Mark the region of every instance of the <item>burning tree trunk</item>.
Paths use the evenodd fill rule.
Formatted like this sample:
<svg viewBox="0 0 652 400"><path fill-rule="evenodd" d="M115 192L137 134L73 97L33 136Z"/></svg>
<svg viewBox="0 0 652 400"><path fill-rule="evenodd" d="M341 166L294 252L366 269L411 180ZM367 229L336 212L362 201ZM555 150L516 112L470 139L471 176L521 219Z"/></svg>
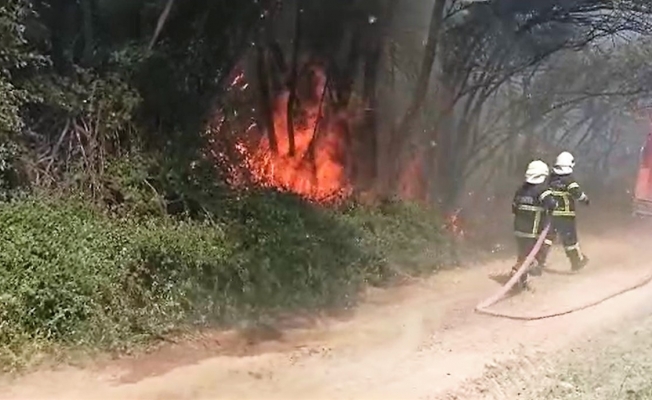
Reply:
<svg viewBox="0 0 652 400"><path fill-rule="evenodd" d="M268 138L270 150L273 154L278 154L278 146L276 136L272 104L273 100L270 94L267 57L267 52L265 47L260 42L257 46L257 61L256 66L259 89L260 106L262 114L261 121Z"/></svg>
<svg viewBox="0 0 652 400"><path fill-rule="evenodd" d="M279 73L284 73L284 61L281 53L278 53L277 47L274 42L270 37L274 37L273 21L275 14L275 8L270 8L265 15L265 22L260 26L256 46L256 72L259 89L259 101L261 113L261 123L268 138L270 151L274 154L278 154L278 146L275 129L273 104L275 91L272 76L277 69Z"/></svg>
<svg viewBox="0 0 652 400"><path fill-rule="evenodd" d="M288 154L290 157L294 157L296 151L294 125L294 111L297 100L298 65L299 59L299 53L302 34L302 23L301 18L302 10L300 1L297 1L296 5L295 20L295 28L292 59L291 72L289 83L289 98L287 106L287 124L288 146Z"/></svg>

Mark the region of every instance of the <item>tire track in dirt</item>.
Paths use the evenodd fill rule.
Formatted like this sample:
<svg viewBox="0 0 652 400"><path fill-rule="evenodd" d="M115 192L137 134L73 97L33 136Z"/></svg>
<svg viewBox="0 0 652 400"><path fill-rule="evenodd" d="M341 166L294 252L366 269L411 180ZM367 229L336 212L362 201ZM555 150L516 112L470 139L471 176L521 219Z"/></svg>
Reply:
<svg viewBox="0 0 652 400"><path fill-rule="evenodd" d="M592 309L550 320L522 322L494 318L475 314L472 309L478 301L494 292L499 286L487 276L509 270L511 263L503 260L480 267L442 272L433 278L400 288L374 292L366 303L357 308L350 319L323 321L319 329L290 332L263 353L244 356L215 356L188 366L178 359L179 368L124 384L126 363L117 363L114 368L101 371L67 369L53 372L39 372L5 385L0 392L0 399L188 399L357 399L500 399L535 381L553 366L553 361L575 341L589 340L603 328L651 312L652 289L648 287L624 295ZM640 227L618 235L587 238L584 244L593 264L586 271L574 276L547 274L533 281L535 290L508 299L498 305L500 309L530 314L561 309L603 296L644 276L652 266L652 248L648 245L652 230ZM175 362L155 354L132 361L131 369L147 370L154 363ZM558 248L552 256L553 267L563 271L568 266Z"/></svg>

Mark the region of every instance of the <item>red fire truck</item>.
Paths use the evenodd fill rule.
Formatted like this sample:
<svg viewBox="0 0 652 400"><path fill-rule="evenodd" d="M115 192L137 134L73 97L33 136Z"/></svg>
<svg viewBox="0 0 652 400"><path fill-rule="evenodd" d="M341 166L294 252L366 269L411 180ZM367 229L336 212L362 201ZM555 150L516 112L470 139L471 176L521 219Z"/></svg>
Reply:
<svg viewBox="0 0 652 400"><path fill-rule="evenodd" d="M646 141L642 148L640 153L639 168L636 182L634 190L633 209L634 215L652 216L652 132L650 132L647 137Z"/></svg>

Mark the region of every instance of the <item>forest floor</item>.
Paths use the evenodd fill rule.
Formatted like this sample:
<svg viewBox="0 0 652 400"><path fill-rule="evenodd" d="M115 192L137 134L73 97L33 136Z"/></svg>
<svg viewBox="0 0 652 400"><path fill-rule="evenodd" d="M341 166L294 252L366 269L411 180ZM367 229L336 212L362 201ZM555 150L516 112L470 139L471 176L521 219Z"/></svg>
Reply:
<svg viewBox="0 0 652 400"><path fill-rule="evenodd" d="M652 398L652 384L648 378L652 372L652 284L583 311L552 319L533 321L516 321L475 314L475 305L501 288L492 276L508 273L513 258L470 267L444 271L426 279L412 281L397 287L369 290L363 303L353 310L308 318L290 317L283 328L243 332L207 332L177 343L167 343L148 353L114 360L95 361L93 365L56 367L6 379L0 388L0 399L118 399L122 400L205 399L295 399L300 400L335 399L369 400L392 399L633 399ZM600 298L644 278L652 269L652 222L640 221L599 233L581 232L581 242L592 263L579 274L567 274L568 264L559 245L551 255L551 271L532 280L533 289L502 301L494 308L527 315L560 310Z"/></svg>

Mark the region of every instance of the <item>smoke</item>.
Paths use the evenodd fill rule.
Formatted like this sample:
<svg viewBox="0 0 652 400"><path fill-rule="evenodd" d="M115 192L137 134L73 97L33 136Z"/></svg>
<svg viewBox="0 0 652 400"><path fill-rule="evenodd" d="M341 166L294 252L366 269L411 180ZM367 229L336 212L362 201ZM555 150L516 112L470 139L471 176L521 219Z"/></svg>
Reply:
<svg viewBox="0 0 652 400"><path fill-rule="evenodd" d="M544 24L525 33L515 33L528 14L511 8L493 9L488 2L465 2L467 9L446 15L433 71L427 82L425 99L406 132L396 129L412 102L417 86L417 77L422 70L434 1L399 2L388 16L380 8L351 12L344 3L329 8L323 3L310 3L297 14L292 1L274 18L274 36L265 38L265 51L252 52L243 59L249 102L255 104L261 77L256 78L256 54L268 54L269 104L272 109L271 123L264 120L259 103L252 112L238 115L254 115L239 128L246 135L238 140L238 149L255 184L287 190L317 201L350 195L362 187L361 172L369 163L378 167L371 189L378 195L397 194L406 199L434 201L446 196L452 209L472 207L474 199L505 196L521 180L523 167L534 157L551 162L559 151L568 150L576 154L579 174L599 175L604 183L632 169L631 154L643 132L640 123L631 122L635 101L647 91L649 55L638 41L613 44L618 50L603 51L606 44L579 46L586 30L561 28L556 23ZM369 47L373 47L388 21L386 36L382 41L378 74L374 75L373 96L368 95ZM296 91L301 99L293 112L288 105L295 40L301 40ZM305 15L303 36L296 38L296 15ZM290 153L289 131L294 130L295 154ZM283 66L269 67L281 55ZM374 110L374 124L367 122Z"/></svg>

